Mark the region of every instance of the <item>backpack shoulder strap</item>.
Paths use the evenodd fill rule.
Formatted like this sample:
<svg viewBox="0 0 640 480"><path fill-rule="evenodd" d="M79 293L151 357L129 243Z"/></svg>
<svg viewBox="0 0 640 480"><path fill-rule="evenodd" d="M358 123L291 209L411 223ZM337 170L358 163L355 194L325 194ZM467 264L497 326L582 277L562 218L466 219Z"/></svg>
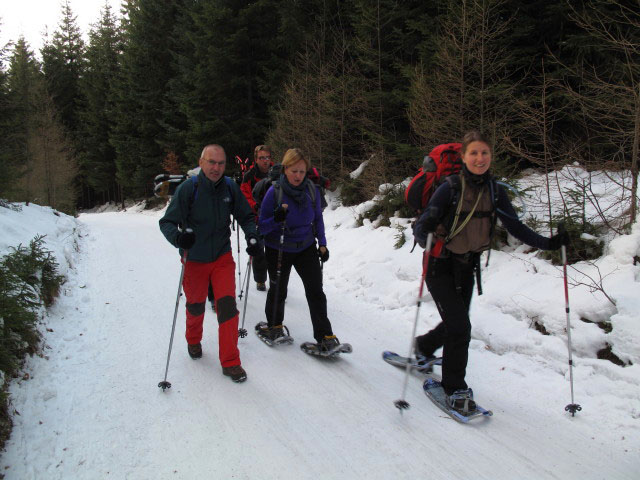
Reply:
<svg viewBox="0 0 640 480"><path fill-rule="evenodd" d="M190 181L192 182L192 192L190 197L189 206L190 211L197 197L198 189L198 177L199 176L195 175L190 177Z"/></svg>
<svg viewBox="0 0 640 480"><path fill-rule="evenodd" d="M271 183L274 189L275 198L275 202L276 208L281 206L282 202L283 193L282 188L280 184L277 180L273 180Z"/></svg>
<svg viewBox="0 0 640 480"><path fill-rule="evenodd" d="M443 179L449 184L451 192L450 204L453 208L458 203L462 186L462 182L459 174L454 174L452 175L448 175Z"/></svg>
<svg viewBox="0 0 640 480"><path fill-rule="evenodd" d="M316 193L316 185L311 180L307 178L305 181L306 182L309 193L312 203L312 204L315 209Z"/></svg>
<svg viewBox="0 0 640 480"><path fill-rule="evenodd" d="M231 177L225 176L225 180L230 197L231 201L230 207L230 211L233 212L235 204L235 199L234 190L231 185L232 183L236 183L230 178Z"/></svg>

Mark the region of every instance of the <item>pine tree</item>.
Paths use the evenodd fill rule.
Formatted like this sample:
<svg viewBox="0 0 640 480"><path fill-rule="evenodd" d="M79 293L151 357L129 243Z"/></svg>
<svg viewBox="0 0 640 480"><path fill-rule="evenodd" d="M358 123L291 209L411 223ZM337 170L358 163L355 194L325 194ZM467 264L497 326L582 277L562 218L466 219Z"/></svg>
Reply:
<svg viewBox="0 0 640 480"><path fill-rule="evenodd" d="M74 181L76 173L73 150L52 99L46 88L45 79L33 54L24 40L20 39L16 45L8 73L8 103L10 115L10 136L6 139L13 156L22 166L21 179L18 183L18 191L12 199L48 205L69 213L75 213L75 198Z"/></svg>
<svg viewBox="0 0 640 480"><path fill-rule="evenodd" d="M153 190L153 178L161 169L162 160L166 154L159 143L165 132L162 126L163 103L169 90L169 81L175 76L169 47L181 0L158 2L154 0L128 0L125 6L124 27L123 33L125 37L120 70L114 88L113 130L109 140L116 152L117 181L123 190L123 197L151 195Z"/></svg>
<svg viewBox="0 0 640 480"><path fill-rule="evenodd" d="M29 180L29 185L35 202L42 205L46 205L71 215L76 212L76 192L77 166L74 147L68 136L67 130L63 125L54 103L46 88L45 81L41 79L34 90L33 105L29 123L28 151L31 157L30 168L25 175Z"/></svg>
<svg viewBox="0 0 640 480"><path fill-rule="evenodd" d="M12 149L9 142L12 132L12 114L9 102L9 96L8 75L5 67L6 53L4 47L0 51L0 136L3 140L0 144L0 198L7 198L11 192L15 187L18 174L19 165L15 160L12 154Z"/></svg>
<svg viewBox="0 0 640 480"><path fill-rule="evenodd" d="M75 137L79 124L79 107L82 101L80 93L79 82L84 70L84 53L85 45L68 0L64 0L62 6L61 19L58 30L54 32L52 42L45 44L41 51L42 57L43 69L47 83L48 90L54 101L64 126L68 129L72 137Z"/></svg>
<svg viewBox="0 0 640 480"><path fill-rule="evenodd" d="M315 166L326 172L337 172L342 175L355 168L361 160L364 149L361 132L369 122L361 113L367 111L367 100L363 93L366 81L358 70L352 57L350 40L341 26L339 12L325 12L326 21L322 30L311 39L305 42L306 49L298 55L288 80L283 89L283 95L273 115L272 127L268 136L268 142L278 154L293 146L302 148Z"/></svg>
<svg viewBox="0 0 640 480"><path fill-rule="evenodd" d="M13 171L17 177L23 177L24 173L30 169L33 159L29 151L28 144L30 133L30 121L34 107L33 101L37 85L41 80L39 66L32 51L24 38L20 37L16 43L10 58L6 81L6 99L4 120L6 123L7 135L2 141L7 156L12 160L5 167L13 167ZM14 182L6 192L9 199L29 201L33 199L27 178L20 182Z"/></svg>
<svg viewBox="0 0 640 480"><path fill-rule="evenodd" d="M411 125L423 145L431 147L437 144L458 139L468 130L481 130L494 139L495 157L499 157L505 148L501 140L509 130L509 126L514 114L509 100L515 89L514 72L510 70L512 55L504 41L514 21L507 13L505 0L450 1L447 12L443 18L437 43L438 48L428 69L423 65L416 68L412 83L412 99L409 110Z"/></svg>
<svg viewBox="0 0 640 480"><path fill-rule="evenodd" d="M91 30L89 34L90 41L86 53L86 70L79 84L85 101L80 113L81 124L80 129L82 140L82 153L80 169L81 185L84 185L82 206L91 207L97 201L119 201L119 188L116 181L116 171L115 150L109 141L113 126L113 86L119 70L119 58L122 39L110 7L107 3L102 11L100 20ZM96 194L100 198L92 198Z"/></svg>
<svg viewBox="0 0 640 480"><path fill-rule="evenodd" d="M424 5L418 5L416 1L403 4L394 0L353 0L354 8L352 17L355 39L355 54L359 65L359 69L368 80L367 90L369 110L367 116L372 123L364 130L370 149L367 156L370 160L369 167L376 170L381 182L385 182L394 177L401 161L411 159L415 152L410 148L409 127L405 113L408 103L409 81L403 73L415 53L415 45L408 46L405 32L413 29L408 24L408 20L419 14Z"/></svg>
<svg viewBox="0 0 640 480"><path fill-rule="evenodd" d="M188 126L185 137L185 158L193 163L198 157L204 144L215 142L223 145L230 159L236 154L248 157L256 144L264 142L269 114L266 98L281 86L265 80L276 78L282 66L278 61L278 56L276 39L280 28L277 8L272 0L262 0L254 2L227 0L217 0L208 2L192 2L189 8L189 26L178 33L182 36L178 51L183 55L178 59L179 76L172 84L172 93L179 103L180 113L184 115Z"/></svg>

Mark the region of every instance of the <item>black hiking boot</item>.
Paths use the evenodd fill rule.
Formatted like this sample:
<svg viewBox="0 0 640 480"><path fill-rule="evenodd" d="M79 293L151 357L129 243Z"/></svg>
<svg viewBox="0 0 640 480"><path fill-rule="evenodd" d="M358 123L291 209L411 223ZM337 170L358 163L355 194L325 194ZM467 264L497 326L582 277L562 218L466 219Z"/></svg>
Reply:
<svg viewBox="0 0 640 480"><path fill-rule="evenodd" d="M198 359L202 357L202 350L201 343L197 343L192 345L188 344L188 350L189 356L193 359Z"/></svg>
<svg viewBox="0 0 640 480"><path fill-rule="evenodd" d="M417 343L417 338L414 345L414 354L418 368L422 373L428 374L433 372L433 366L431 365L425 368L420 367L429 363L436 358L434 355L424 355L420 350Z"/></svg>
<svg viewBox="0 0 640 480"><path fill-rule="evenodd" d="M335 335L331 335L329 336L325 336L323 340L318 345L319 351L324 352L329 352L335 349L341 344Z"/></svg>
<svg viewBox="0 0 640 480"><path fill-rule="evenodd" d="M446 395L447 404L453 409L463 414L468 414L476 410L476 404L473 398L473 392L471 388L466 389L455 390L451 395Z"/></svg>
<svg viewBox="0 0 640 480"><path fill-rule="evenodd" d="M238 365L236 366L226 367L222 367L223 375L230 377L233 382L239 383L245 381L247 377L246 373L242 366Z"/></svg>
<svg viewBox="0 0 640 480"><path fill-rule="evenodd" d="M278 325L270 327L264 322L259 322L255 328L257 334L266 344L273 345L281 343L292 343L288 328L282 325Z"/></svg>

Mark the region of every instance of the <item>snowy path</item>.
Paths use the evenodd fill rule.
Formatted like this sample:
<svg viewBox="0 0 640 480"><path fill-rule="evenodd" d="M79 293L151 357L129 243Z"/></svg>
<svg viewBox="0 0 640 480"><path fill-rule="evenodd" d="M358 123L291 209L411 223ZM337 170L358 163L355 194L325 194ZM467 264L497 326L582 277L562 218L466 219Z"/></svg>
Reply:
<svg viewBox="0 0 640 480"><path fill-rule="evenodd" d="M291 346L270 349L253 336L253 325L263 318L265 292L257 292L252 281L246 325L251 334L240 342L241 356L249 381L237 385L222 376L217 356L216 321L207 304L203 358L195 362L188 357L184 338L184 305L181 301L168 379L174 387L164 393L156 385L163 377L179 272L177 252L161 237L154 214L101 213L80 216L86 230L77 271L48 320L48 360L33 358L28 367L34 377L12 387L16 426L0 465L7 479L369 479L562 479L639 478L638 439L629 439L601 424L598 410L586 410L574 419L543 401L552 387L546 388L546 374L534 360L520 355L511 369L509 355L495 355L473 344L468 378L480 403L494 411L494 417L464 427L447 418L426 399L417 376L411 377L407 399L413 407L401 416L392 403L400 396L403 372L380 361L384 348L406 353L414 314L400 323L393 313L337 291L329 261L325 274L330 316L339 339L353 344L354 352L331 362L303 355L298 344L311 339L311 323L299 278L293 273L285 320L297 342ZM523 388L503 390L501 375L509 375L508 385ZM432 304L424 304L423 319L433 314ZM243 250L241 260L243 276L247 258ZM525 389L538 384L543 393ZM333 263L341 258L332 252Z"/></svg>

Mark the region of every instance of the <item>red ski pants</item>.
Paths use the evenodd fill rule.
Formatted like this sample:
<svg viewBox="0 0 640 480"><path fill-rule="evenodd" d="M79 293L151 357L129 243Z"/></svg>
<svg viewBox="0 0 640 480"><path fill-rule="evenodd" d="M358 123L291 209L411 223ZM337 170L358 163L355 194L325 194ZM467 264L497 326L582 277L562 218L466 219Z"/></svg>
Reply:
<svg viewBox="0 0 640 480"><path fill-rule="evenodd" d="M203 323L209 282L211 284L214 292L218 322L219 357L222 367L241 365L239 351L237 347L238 335L238 312L235 299L235 264L231 252L227 252L213 262L205 263L188 261L185 266L183 285L186 298L186 337L187 343L192 345L201 342L203 331Z"/></svg>

